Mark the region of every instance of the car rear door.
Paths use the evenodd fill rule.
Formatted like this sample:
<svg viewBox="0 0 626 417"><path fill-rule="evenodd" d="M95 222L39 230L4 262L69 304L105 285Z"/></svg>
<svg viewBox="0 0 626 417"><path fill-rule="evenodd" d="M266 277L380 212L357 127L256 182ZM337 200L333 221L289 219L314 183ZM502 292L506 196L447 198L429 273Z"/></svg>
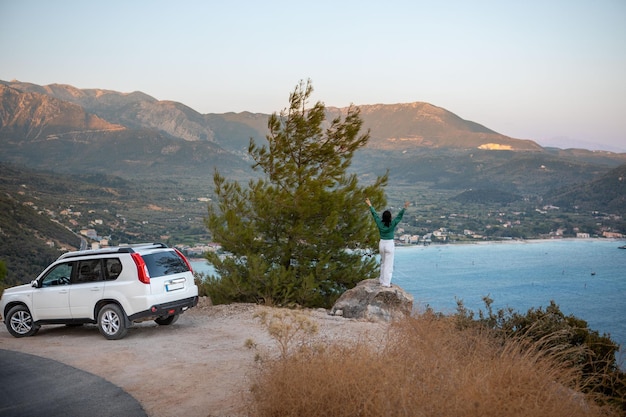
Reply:
<svg viewBox="0 0 626 417"><path fill-rule="evenodd" d="M71 285L69 301L72 319L95 319L94 314L94 306L102 297L104 290L104 269L102 259L92 259L90 260L82 260L77 262L78 266Z"/></svg>
<svg viewBox="0 0 626 417"><path fill-rule="evenodd" d="M193 279L193 275L188 264L185 259L174 250L161 250L146 254L141 254L149 271L151 291L153 295L162 295L167 298L175 299L179 298L188 291L189 287L195 285Z"/></svg>

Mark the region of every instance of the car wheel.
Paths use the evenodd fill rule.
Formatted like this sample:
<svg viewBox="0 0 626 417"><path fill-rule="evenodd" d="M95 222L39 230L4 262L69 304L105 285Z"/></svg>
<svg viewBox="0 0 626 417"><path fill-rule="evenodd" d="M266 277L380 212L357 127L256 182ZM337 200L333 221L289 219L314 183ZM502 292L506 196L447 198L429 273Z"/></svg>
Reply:
<svg viewBox="0 0 626 417"><path fill-rule="evenodd" d="M6 326L10 334L15 337L23 337L35 335L41 326L34 323L30 312L26 306L22 305L17 305L10 309L5 319Z"/></svg>
<svg viewBox="0 0 626 417"><path fill-rule="evenodd" d="M125 317L121 308L115 304L108 304L101 308L98 314L98 327L101 334L106 338L110 340L115 340L123 338L126 334L128 330L125 324Z"/></svg>
<svg viewBox="0 0 626 417"><path fill-rule="evenodd" d="M160 317L154 320L157 324L162 325L170 325L174 323L178 320L179 315L178 314L174 314L166 317Z"/></svg>

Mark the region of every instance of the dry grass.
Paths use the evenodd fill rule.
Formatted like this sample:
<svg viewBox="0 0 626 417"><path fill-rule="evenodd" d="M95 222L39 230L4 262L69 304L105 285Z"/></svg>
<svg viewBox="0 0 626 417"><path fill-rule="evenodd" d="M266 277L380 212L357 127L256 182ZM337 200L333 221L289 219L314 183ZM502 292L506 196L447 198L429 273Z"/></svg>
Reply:
<svg viewBox="0 0 626 417"><path fill-rule="evenodd" d="M575 417L580 416L606 416L619 415L612 409L599 407L579 392L577 375L557 364L561 362L519 342L509 342L503 346L491 338L472 330L458 330L453 321L424 315L395 323L390 329L386 345L377 347L364 343L356 343L352 346L331 345L323 348L306 346L278 359L264 362L253 388L253 403L250 407L251 415L256 417L357 416L367 417L394 416L482 416L529 416Z"/></svg>
<svg viewBox="0 0 626 417"><path fill-rule="evenodd" d="M307 346L309 338L317 333L318 329L317 324L310 320L306 315L294 310L283 309L275 311L270 315L268 310L264 310L256 315L267 330L269 334L276 342L280 351L281 358L285 359L293 350Z"/></svg>

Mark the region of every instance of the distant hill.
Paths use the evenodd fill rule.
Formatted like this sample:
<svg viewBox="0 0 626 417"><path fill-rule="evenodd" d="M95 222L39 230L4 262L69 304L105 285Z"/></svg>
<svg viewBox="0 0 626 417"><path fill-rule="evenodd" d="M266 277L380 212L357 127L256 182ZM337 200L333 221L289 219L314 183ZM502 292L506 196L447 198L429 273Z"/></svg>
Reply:
<svg viewBox="0 0 626 417"><path fill-rule="evenodd" d="M8 268L8 280L11 284L29 282L52 261L65 251L78 249L81 243L80 230L94 229L98 236L119 243L134 243L152 241L167 241L169 234L175 232L177 236L176 244L183 244L183 236L192 236L193 241L206 240L206 231L202 224L202 216L206 214L207 198L199 199L211 192L194 183L190 185L180 183L163 176L154 179L132 180L101 174L72 175L31 169L26 167L7 164L0 161L0 260L6 261Z"/></svg>
<svg viewBox="0 0 626 417"><path fill-rule="evenodd" d="M120 93L111 93L109 99L104 99L102 107L110 109L102 112L107 115L115 113L112 109L118 109L117 117L110 117L126 124L111 123L75 104L55 98L68 96L79 102L75 97L82 97L86 103L96 102L107 94L72 94L83 90L36 87L29 84L28 93L0 84L0 144L3 150L1 160L61 172L83 173L96 172L125 176L134 175L150 176L159 175L210 175L216 166L222 166L226 173L249 172L249 165L238 156L220 147L215 142L193 138L186 140L151 126L150 122L140 123L142 119L161 120L166 124L180 125L174 131L183 132L185 123L178 124L168 120L169 115L163 113L164 109L182 106L166 103L158 107L159 112L149 112L150 118L146 114L127 123L129 108L141 108L141 103L150 104L150 100L140 93L127 100L112 100Z"/></svg>
<svg viewBox="0 0 626 417"><path fill-rule="evenodd" d="M467 190L454 197L453 200L463 203L474 203L489 204L493 203L502 204L507 204L521 199L522 197L518 195L503 191L490 189L492 190L478 189L480 190Z"/></svg>
<svg viewBox="0 0 626 417"><path fill-rule="evenodd" d="M6 262L8 271L6 279L6 283L11 285L28 282L36 277L44 268L61 254L61 250L78 249L81 239L61 225L50 220L48 216L40 214L37 206L29 205L4 192L0 196L0 258Z"/></svg>
<svg viewBox="0 0 626 417"><path fill-rule="evenodd" d="M0 258L7 263L8 271L7 282L12 284L28 282L33 279L50 263L65 251L79 249L82 239L76 234L81 228L94 227L88 225L96 216L109 222L115 221L116 209L122 209L125 201L136 199L138 194L129 189L129 184L122 179L91 174L79 179L74 176L56 174L52 172L37 171L0 162ZM74 231L68 229L69 224L73 226Z"/></svg>
<svg viewBox="0 0 626 417"><path fill-rule="evenodd" d="M103 132L123 130L123 126L111 123L93 114L87 113L83 107L46 95L36 93L24 92L0 84L0 125L3 136L18 137L22 140L45 140L74 132L86 134L94 132Z"/></svg>
<svg viewBox="0 0 626 417"><path fill-rule="evenodd" d="M544 196L544 200L556 206L574 210L595 211L602 213L620 213L626 225L626 164L618 167L599 177L584 183L572 185L554 190L548 193Z"/></svg>
<svg viewBox="0 0 626 417"><path fill-rule="evenodd" d="M484 126L474 122L465 120L445 109L423 102L383 105L366 105L360 106L362 119L365 127L371 129L371 139L369 143L370 148L393 150L403 150L421 147L434 148L478 148L488 150L494 149L520 151L541 151L542 147L533 141L514 139L498 133ZM329 113L333 116L346 110L330 108Z"/></svg>

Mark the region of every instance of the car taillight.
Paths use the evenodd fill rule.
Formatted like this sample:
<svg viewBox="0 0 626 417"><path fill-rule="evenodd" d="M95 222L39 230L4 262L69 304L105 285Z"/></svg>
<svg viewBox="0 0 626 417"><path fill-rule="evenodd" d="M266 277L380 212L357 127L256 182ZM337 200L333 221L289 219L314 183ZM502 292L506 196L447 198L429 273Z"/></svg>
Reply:
<svg viewBox="0 0 626 417"><path fill-rule="evenodd" d="M146 284L150 284L150 276L148 271L147 266L140 254L136 253L132 253L131 256L135 263L137 267L139 281Z"/></svg>
<svg viewBox="0 0 626 417"><path fill-rule="evenodd" d="M190 263L186 258L178 249L174 248L175 251L180 258L184 261L187 266L189 270L189 271L193 273L193 270Z"/></svg>

